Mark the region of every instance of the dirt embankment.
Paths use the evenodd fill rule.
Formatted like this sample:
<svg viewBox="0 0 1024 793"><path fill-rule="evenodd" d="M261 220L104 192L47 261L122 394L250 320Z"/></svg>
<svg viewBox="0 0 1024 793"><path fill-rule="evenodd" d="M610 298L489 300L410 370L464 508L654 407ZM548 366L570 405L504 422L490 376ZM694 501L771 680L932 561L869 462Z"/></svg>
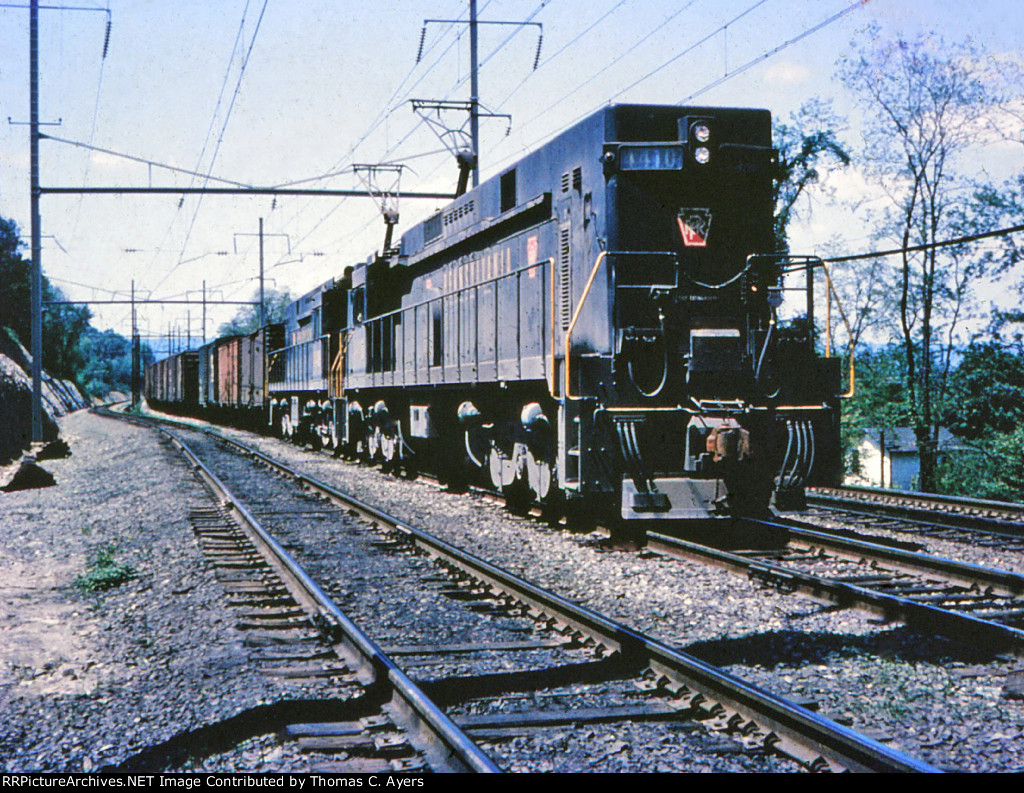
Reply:
<svg viewBox="0 0 1024 793"><path fill-rule="evenodd" d="M0 330L0 465L18 458L31 444L31 398L32 394L31 357L21 345L11 339L6 332ZM59 437L55 418L88 406L88 402L73 383L57 379L44 372L42 381L43 425L44 441L52 441Z"/></svg>

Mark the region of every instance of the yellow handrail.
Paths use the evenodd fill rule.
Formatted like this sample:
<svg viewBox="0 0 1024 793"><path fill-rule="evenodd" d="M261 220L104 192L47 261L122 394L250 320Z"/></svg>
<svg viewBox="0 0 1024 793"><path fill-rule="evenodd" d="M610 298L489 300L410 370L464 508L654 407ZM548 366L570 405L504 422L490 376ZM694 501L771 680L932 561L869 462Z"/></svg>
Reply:
<svg viewBox="0 0 1024 793"><path fill-rule="evenodd" d="M587 298L599 268L607 255L607 251L602 251L598 256L585 286L579 302L576 307L565 335L564 380L563 392L566 399L579 400L583 397L571 394L570 383L570 348L572 332Z"/></svg>
<svg viewBox="0 0 1024 793"><path fill-rule="evenodd" d="M835 296L836 304L848 334L849 342L847 353L849 360L849 390L845 393L840 395L839 399L848 399L853 397L855 392L855 372L854 339L851 326L844 310L839 296L834 287L827 265L822 261L821 266L826 277L827 291L827 310L826 357L830 357L831 353L831 296Z"/></svg>
<svg viewBox="0 0 1024 793"><path fill-rule="evenodd" d="M555 391L556 385L555 327L555 257L549 257L547 261L549 272L550 293L549 298L549 353L550 359L549 370L546 374L546 380L550 396L557 399Z"/></svg>

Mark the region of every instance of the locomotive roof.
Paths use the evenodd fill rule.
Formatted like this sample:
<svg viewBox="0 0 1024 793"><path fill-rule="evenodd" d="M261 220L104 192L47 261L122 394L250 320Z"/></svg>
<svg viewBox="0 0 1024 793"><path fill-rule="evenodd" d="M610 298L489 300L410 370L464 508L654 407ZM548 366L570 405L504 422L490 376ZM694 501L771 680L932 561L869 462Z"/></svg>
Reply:
<svg viewBox="0 0 1024 793"><path fill-rule="evenodd" d="M566 129L516 162L440 209L424 221L412 227L402 235L398 265L413 265L477 232L489 229L511 216L536 207L570 162L596 167L601 146L609 142L664 142L681 140L680 121L688 117L708 116L727 126L744 128L764 145L771 145L771 113L766 109L701 106L610 104ZM512 208L504 206L502 182L512 172L513 191L517 193Z"/></svg>

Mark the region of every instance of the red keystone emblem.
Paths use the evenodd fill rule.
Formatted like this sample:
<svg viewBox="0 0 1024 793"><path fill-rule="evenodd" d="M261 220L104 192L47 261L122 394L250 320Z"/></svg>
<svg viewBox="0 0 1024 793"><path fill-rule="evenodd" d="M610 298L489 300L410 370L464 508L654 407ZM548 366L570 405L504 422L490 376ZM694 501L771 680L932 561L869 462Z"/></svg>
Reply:
<svg viewBox="0 0 1024 793"><path fill-rule="evenodd" d="M678 221L684 244L688 247L706 247L712 218L711 210L707 208L681 208L678 214Z"/></svg>

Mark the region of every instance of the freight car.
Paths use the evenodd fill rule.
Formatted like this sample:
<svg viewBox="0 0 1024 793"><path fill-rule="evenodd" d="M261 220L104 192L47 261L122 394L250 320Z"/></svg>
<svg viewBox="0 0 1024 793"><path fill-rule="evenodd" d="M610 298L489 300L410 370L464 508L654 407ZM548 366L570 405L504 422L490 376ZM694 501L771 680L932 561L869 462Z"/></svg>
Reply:
<svg viewBox="0 0 1024 793"><path fill-rule="evenodd" d="M267 342L265 421L280 434L374 460L394 470L432 469L453 486L486 480L505 492L510 504L643 525L660 520L719 522L732 516L766 514L773 500L799 500L805 482L832 481L838 472L838 362L816 354L811 289L805 318L781 322L785 274L795 261L772 253L775 161L768 110L621 105L604 108L407 231L396 249L360 262L295 302L275 344Z"/></svg>

